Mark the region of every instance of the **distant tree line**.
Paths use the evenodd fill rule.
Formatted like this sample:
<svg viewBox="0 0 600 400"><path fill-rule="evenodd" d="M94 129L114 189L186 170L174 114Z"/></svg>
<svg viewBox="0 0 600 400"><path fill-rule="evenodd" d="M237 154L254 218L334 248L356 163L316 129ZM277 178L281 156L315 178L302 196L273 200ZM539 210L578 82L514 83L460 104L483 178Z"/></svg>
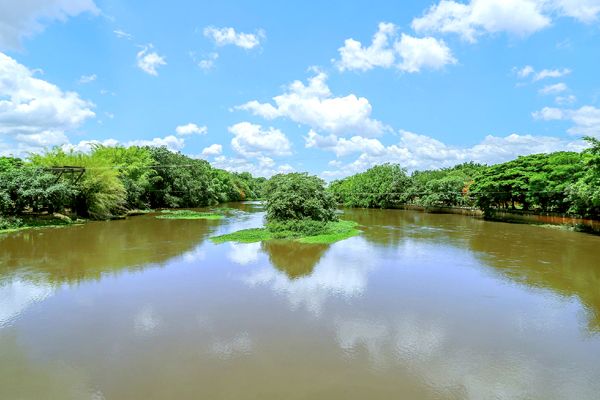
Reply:
<svg viewBox="0 0 600 400"><path fill-rule="evenodd" d="M134 209L199 207L231 201L265 198L268 204L268 221L276 223L284 220L297 219L325 222L335 220L331 204L338 204L350 207L391 208L403 205L476 207L488 214L495 209L518 209L537 212L553 212L600 219L600 140L586 137L591 147L582 152L561 152L523 156L505 163L488 166L471 162L444 169L414 172L410 175L398 164L385 164L376 166L364 172L331 183L325 191L323 180L303 174L278 175L269 180L254 177L248 173L234 173L212 167L207 161L191 158L163 147L119 147L95 146L87 153L54 149L43 154L30 156L27 160L0 156L0 219L32 212L67 212L85 218L103 219ZM78 180L73 175L57 173L56 166L81 166L86 170Z"/></svg>
<svg viewBox="0 0 600 400"><path fill-rule="evenodd" d="M88 153L62 150L58 147L41 155L33 155L27 160L9 157L0 157L0 216L17 216L27 212L70 212L79 217L101 219L121 214L131 209L198 207L217 204L222 202L255 199L260 197L265 178L255 178L249 173L234 173L212 167L207 161L189 157L177 152L172 152L164 147L110 147L97 145ZM73 166L86 168L79 180L72 174L61 174L56 167Z"/></svg>
<svg viewBox="0 0 600 400"><path fill-rule="evenodd" d="M495 209L520 209L526 211L553 212L585 217L600 218L600 141L589 137L585 139L592 146L583 152L560 152L522 156L512 161L489 166L473 163L464 163L451 168L427 171L418 171L410 175L397 164L387 164L376 166L364 172L331 183L329 189L338 203L348 207L389 208L401 205L478 207L488 214Z"/></svg>

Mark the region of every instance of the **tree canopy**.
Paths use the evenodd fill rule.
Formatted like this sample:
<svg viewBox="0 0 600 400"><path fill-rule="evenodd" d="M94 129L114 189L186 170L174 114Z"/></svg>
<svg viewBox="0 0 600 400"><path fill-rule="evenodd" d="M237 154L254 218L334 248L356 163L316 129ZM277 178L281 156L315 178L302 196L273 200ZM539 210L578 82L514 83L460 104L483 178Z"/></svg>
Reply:
<svg viewBox="0 0 600 400"><path fill-rule="evenodd" d="M331 193L325 190L325 182L320 178L303 173L277 174L266 182L264 189L264 198L266 202L267 221L309 220L327 222L336 220L336 203Z"/></svg>

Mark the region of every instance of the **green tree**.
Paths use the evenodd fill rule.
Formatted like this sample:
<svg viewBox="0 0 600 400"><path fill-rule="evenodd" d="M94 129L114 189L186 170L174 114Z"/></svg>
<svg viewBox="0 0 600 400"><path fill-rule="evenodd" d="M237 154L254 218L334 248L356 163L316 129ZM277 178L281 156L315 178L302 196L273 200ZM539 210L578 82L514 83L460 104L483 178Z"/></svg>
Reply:
<svg viewBox="0 0 600 400"><path fill-rule="evenodd" d="M567 191L570 207L569 211L578 215L586 217L600 218L600 140L590 137L584 139L592 146L582 153L582 158L583 172L577 181L568 186Z"/></svg>
<svg viewBox="0 0 600 400"><path fill-rule="evenodd" d="M76 194L74 187L67 182L61 181L57 181L55 175L47 172L42 169L17 163L18 167L8 169L0 173L0 214L7 215L17 215L27 211L31 211L36 212L44 210L51 212L62 211L65 207L69 206Z"/></svg>
<svg viewBox="0 0 600 400"><path fill-rule="evenodd" d="M344 179L332 182L329 189L337 202L349 207L380 208L389 208L395 205L406 202L407 196L412 185L411 179L407 176L406 171L396 164L384 164L373 167L362 173L357 174Z"/></svg>
<svg viewBox="0 0 600 400"><path fill-rule="evenodd" d="M336 204L331 194L325 190L325 184L323 180L315 176L311 176L305 173L277 174L265 183L265 194L267 217L268 222L296 220L309 220L321 222L336 221Z"/></svg>
<svg viewBox="0 0 600 400"><path fill-rule="evenodd" d="M126 204L126 190L120 178L118 169L112 164L112 160L103 153L93 151L89 154L72 151L67 152L59 148L55 148L43 154L30 156L33 165L44 167L76 166L85 168L85 172L82 177L74 186L76 193L75 198L71 206L73 211L80 216L102 219L122 212Z"/></svg>

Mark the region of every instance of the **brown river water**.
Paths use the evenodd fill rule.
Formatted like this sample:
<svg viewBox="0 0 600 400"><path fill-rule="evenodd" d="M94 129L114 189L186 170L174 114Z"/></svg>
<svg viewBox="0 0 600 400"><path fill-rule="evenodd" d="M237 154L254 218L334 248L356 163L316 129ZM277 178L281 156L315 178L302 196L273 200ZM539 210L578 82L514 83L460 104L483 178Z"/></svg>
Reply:
<svg viewBox="0 0 600 400"><path fill-rule="evenodd" d="M361 223L362 235L331 245L306 245L290 242L215 245L207 239L213 235L261 225L263 214L260 204L231 204L243 211L223 220L161 220L148 215L121 221L99 222L58 229L32 230L0 235L0 399L544 399L600 399L600 237L548 228L485 221L457 215L438 215L396 210L346 210L343 218Z"/></svg>

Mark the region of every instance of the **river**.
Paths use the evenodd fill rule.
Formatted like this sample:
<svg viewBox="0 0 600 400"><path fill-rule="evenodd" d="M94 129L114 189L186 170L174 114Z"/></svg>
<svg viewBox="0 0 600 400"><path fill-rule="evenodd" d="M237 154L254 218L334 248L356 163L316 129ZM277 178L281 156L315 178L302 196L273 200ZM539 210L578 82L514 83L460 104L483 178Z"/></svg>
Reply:
<svg viewBox="0 0 600 400"><path fill-rule="evenodd" d="M64 228L23 231L0 236L0 399L521 399L599 399L600 387L600 237L534 226L492 222L456 215L444 215L395 210L346 210L343 217L361 223L362 235L331 245L306 245L290 242L214 245L208 237L260 225L264 214L259 203L233 204L240 212L223 220L166 220L147 215L121 221L97 222Z"/></svg>

